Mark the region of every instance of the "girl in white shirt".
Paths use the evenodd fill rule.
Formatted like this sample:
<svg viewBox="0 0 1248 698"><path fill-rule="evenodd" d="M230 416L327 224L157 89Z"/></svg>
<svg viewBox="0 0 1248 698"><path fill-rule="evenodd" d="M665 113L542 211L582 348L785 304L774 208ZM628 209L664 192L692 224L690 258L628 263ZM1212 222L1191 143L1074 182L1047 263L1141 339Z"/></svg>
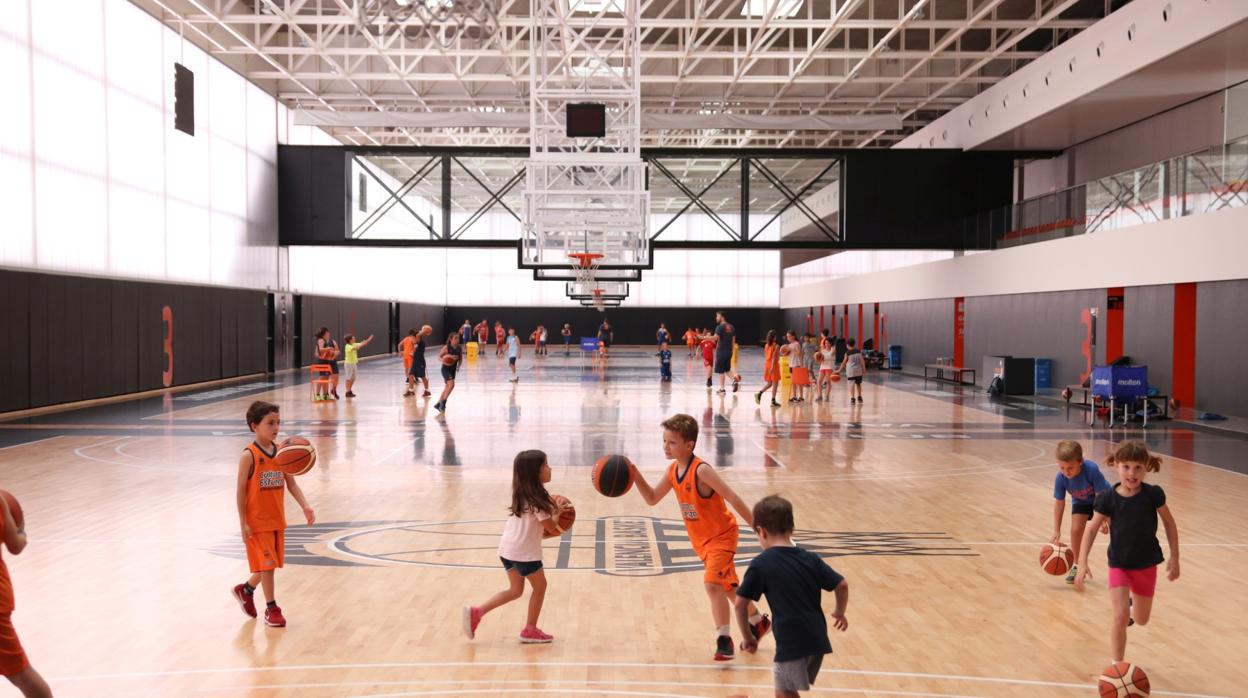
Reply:
<svg viewBox="0 0 1248 698"><path fill-rule="evenodd" d="M512 500L498 552L509 582L508 588L495 594L479 606L465 606L463 610L463 630L472 639L482 617L489 611L522 597L526 578L532 588L526 623L519 636L521 643L549 643L554 639L536 626L542 607L547 585L542 565L542 535L558 536L564 532L557 524L566 505L566 500L553 498L543 485L551 480L551 471L545 452L538 450L525 450L516 455L513 465L513 489Z"/></svg>

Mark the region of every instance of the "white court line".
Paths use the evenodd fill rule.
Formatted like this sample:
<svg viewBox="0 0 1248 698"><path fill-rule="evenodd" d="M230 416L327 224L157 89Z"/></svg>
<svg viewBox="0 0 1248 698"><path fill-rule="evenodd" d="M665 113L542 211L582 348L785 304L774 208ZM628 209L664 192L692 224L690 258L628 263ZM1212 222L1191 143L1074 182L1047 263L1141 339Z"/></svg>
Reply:
<svg viewBox="0 0 1248 698"><path fill-rule="evenodd" d="M28 446L46 442L55 439L62 438L63 435L56 435L47 437L37 440L0 447L0 451Z"/></svg>
<svg viewBox="0 0 1248 698"><path fill-rule="evenodd" d="M83 459L120 467L169 473L183 473L214 476L230 475L227 473L186 469L178 469L121 462L97 457L85 453L85 450L118 443L132 437L122 436L74 449L74 454ZM115 453L119 446L114 446Z"/></svg>
<svg viewBox="0 0 1248 698"><path fill-rule="evenodd" d="M1248 477L1248 473L1243 473L1221 467L1179 457L1172 454L1155 450L1150 447L1149 450L1153 455L1159 455L1183 462L1201 466L1205 468L1241 477ZM1109 445L1108 453L1112 453L1119 442L1109 439L1098 439ZM1141 432L1136 440L1143 442L1148 432Z"/></svg>
<svg viewBox="0 0 1248 698"><path fill-rule="evenodd" d="M416 684L432 686L451 685L460 686L473 683L512 685L518 684L531 685L538 684L557 687L544 689L520 687L507 690L522 692L544 691L550 693L585 693L574 687L624 684L638 686L656 686L689 688L740 689L773 689L773 684L705 683L675 681L636 681L632 680L610 681L525 680L433 681L415 679L404 681L373 681L273 684L255 684L243 686L197 689L197 693L211 693L240 690L267 690L305 688L334 688L368 686L398 686ZM981 698L971 695L864 688L827 688L811 687L808 692L833 693L867 693L879 695L906 696L917 698ZM666 696L671 694L606 689L594 691L595 694L611 694L645 696ZM387 696L434 695L446 693L443 689L432 692L411 692L380 694L368 694L376 697ZM492 693L503 689L467 689L460 689L457 693ZM685 698L688 693L676 694ZM560 688L566 684L574 688Z"/></svg>
<svg viewBox="0 0 1248 698"><path fill-rule="evenodd" d="M725 671L725 667L713 665L641 662L486 662L460 661L456 662L401 662L299 665L264 667L232 667L216 669L195 669L152 672L134 672L61 677L48 680L64 682L114 679L133 679L297 671L318 671L374 669L443 668L552 668L667 669ZM1092 687L1091 683L1059 682L998 677L824 668L819 674L958 681L981 683L1087 689ZM1230 698L1229 696L1165 691L1153 689L1151 694L1175 696L1182 698ZM758 671L773 672L773 666L735 665L731 671Z"/></svg>
<svg viewBox="0 0 1248 698"><path fill-rule="evenodd" d="M750 443L754 445L767 456L770 458L782 468L787 470L788 466L776 455L752 439Z"/></svg>

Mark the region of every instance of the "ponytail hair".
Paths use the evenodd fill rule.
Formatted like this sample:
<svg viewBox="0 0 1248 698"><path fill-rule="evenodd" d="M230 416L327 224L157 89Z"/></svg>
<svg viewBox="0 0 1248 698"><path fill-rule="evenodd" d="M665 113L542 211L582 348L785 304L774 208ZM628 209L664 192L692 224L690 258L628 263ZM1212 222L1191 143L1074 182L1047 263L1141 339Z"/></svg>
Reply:
<svg viewBox="0 0 1248 698"><path fill-rule="evenodd" d="M1128 462L1145 464L1148 472L1159 472L1163 459L1150 453L1144 443L1139 441L1126 441L1118 445L1114 451L1106 460L1107 467L1116 467L1117 463Z"/></svg>

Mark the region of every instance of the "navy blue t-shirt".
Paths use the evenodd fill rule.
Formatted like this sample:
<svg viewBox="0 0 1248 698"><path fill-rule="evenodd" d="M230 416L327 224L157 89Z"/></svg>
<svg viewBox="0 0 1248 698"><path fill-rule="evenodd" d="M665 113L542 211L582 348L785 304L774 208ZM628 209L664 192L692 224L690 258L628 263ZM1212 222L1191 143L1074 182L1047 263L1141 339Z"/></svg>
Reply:
<svg viewBox="0 0 1248 698"><path fill-rule="evenodd" d="M775 662L790 661L805 657L830 653L832 649L828 637L826 620L821 605L821 590L832 591L843 581L843 577L835 571L818 555L798 547L776 546L764 551L749 564L736 595L755 601L765 595L772 614L776 645Z"/></svg>
<svg viewBox="0 0 1248 698"><path fill-rule="evenodd" d="M718 338L715 353L718 358L726 358L731 356L732 352L735 329L732 325L726 322L721 322L716 328L714 333Z"/></svg>

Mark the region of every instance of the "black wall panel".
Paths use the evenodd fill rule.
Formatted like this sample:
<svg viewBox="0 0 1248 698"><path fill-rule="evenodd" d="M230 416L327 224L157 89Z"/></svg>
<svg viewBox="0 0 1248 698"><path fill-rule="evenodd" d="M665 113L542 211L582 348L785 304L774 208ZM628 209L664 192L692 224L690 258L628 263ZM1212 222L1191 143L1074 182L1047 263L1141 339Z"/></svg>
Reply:
<svg viewBox="0 0 1248 698"><path fill-rule="evenodd" d="M426 341L430 344L441 343L450 331L445 325L444 310L442 306L401 302L398 309L399 317L399 338L407 336L409 330L418 329L425 324L430 325L433 331L431 336ZM457 321L462 323L462 317ZM479 321L479 316L474 322Z"/></svg>
<svg viewBox="0 0 1248 698"><path fill-rule="evenodd" d="M564 323L571 323L575 342L580 336L593 336L605 317L613 325L615 342L621 344L652 344L660 322L664 322L678 341L688 327L714 329L716 308L664 307L608 308L603 314L592 308L568 307L447 307L445 314L445 332L434 337L441 343L447 334L461 326L466 317L474 326L484 317L492 328L495 320L501 320L505 327L514 327L524 343L539 323L550 331L548 341L555 345L561 343L560 329ZM737 329L738 342L745 345L758 344L768 329L778 328L783 320L780 309L724 308L727 318Z"/></svg>
<svg viewBox="0 0 1248 698"><path fill-rule="evenodd" d="M360 341L373 334L374 340L360 351L360 357L380 355L391 352L395 349L389 346L389 301L305 295L301 297L301 317L302 355L297 359L300 366L308 366L314 361L316 344L315 332L321 327L328 327L332 337L341 347L344 334L353 333Z"/></svg>
<svg viewBox="0 0 1248 698"><path fill-rule="evenodd" d="M32 337L30 324L29 285L20 274L0 270L0 316L0 331L7 341L9 349L8 359L0 362L0 412L24 408L29 404L31 387L29 373L30 349Z"/></svg>
<svg viewBox="0 0 1248 698"><path fill-rule="evenodd" d="M263 292L244 290L103 279L14 271L0 271L0 328L11 339L5 362L0 362L0 411L8 411L163 388L165 329L161 312L167 304L173 312L173 386L263 372L267 361Z"/></svg>

